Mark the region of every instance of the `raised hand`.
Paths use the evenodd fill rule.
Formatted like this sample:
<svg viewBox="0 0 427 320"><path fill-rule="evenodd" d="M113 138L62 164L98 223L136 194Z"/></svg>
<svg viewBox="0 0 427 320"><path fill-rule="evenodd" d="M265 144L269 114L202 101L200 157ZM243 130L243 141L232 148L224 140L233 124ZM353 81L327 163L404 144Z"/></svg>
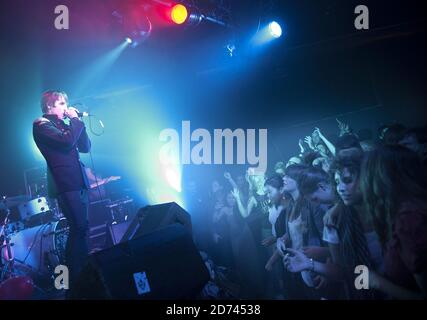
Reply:
<svg viewBox="0 0 427 320"><path fill-rule="evenodd" d="M350 131L350 129L348 125L342 122L338 119L335 120L338 122L338 126L340 131L340 135L342 135L346 133L349 133Z"/></svg>
<svg viewBox="0 0 427 320"><path fill-rule="evenodd" d="M231 174L229 172L225 172L224 174L224 178L228 180L232 179L231 178Z"/></svg>
<svg viewBox="0 0 427 320"><path fill-rule="evenodd" d="M316 133L319 137L323 137L323 135L318 127L316 127L314 131L314 133Z"/></svg>
<svg viewBox="0 0 427 320"><path fill-rule="evenodd" d="M306 136L304 140L310 148L310 149L314 150L315 149L313 143L312 137L310 136Z"/></svg>
<svg viewBox="0 0 427 320"><path fill-rule="evenodd" d="M238 189L233 189L231 192L235 199L238 200L240 199L240 193Z"/></svg>

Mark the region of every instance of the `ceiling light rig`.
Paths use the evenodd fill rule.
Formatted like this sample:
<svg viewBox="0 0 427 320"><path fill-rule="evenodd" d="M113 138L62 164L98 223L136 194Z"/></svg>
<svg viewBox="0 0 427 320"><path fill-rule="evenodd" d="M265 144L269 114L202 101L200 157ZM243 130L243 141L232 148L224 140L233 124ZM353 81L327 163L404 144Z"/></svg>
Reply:
<svg viewBox="0 0 427 320"><path fill-rule="evenodd" d="M115 20L121 26L123 39L129 47L134 48L145 42L150 36L153 29L162 28L169 26L183 26L192 27L200 25L202 23L209 23L217 25L230 30L228 37L232 39L224 43L225 51L230 58L243 54L244 50L237 45L235 40L239 38L238 34L241 29L233 20L232 10L228 0L207 0L203 1L189 0L180 0L176 1L164 0L146 0L137 5L127 3L112 13ZM257 31L250 41L250 47L261 46L286 35L286 29L282 22L272 21L261 23L260 17ZM261 16L265 20L273 16L274 0L265 0L265 3L261 0L262 5L257 11Z"/></svg>

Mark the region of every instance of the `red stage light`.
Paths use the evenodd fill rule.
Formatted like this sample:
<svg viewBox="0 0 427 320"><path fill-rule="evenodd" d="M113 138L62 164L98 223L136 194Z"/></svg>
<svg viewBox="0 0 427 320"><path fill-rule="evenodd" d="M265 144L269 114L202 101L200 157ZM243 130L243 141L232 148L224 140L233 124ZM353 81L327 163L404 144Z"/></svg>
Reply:
<svg viewBox="0 0 427 320"><path fill-rule="evenodd" d="M181 4L178 4L174 5L171 11L171 18L174 23L178 24L182 24L187 20L188 14L187 8L183 5Z"/></svg>

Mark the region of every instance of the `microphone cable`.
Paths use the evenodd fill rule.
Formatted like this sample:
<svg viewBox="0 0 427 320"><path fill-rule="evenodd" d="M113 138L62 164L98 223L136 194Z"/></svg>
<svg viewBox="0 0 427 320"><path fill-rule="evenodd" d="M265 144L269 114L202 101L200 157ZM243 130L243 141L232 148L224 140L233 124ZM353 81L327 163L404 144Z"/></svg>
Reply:
<svg viewBox="0 0 427 320"><path fill-rule="evenodd" d="M92 118L97 118L96 116L90 113L88 108L87 109L84 103L76 103L71 106L82 106L83 108L88 110L87 113L89 114L87 115L89 122L89 129L92 134L96 136L102 136L105 132L105 127L102 121L103 120L97 119L99 124L101 128L101 132L95 132L95 130L93 128Z"/></svg>
<svg viewBox="0 0 427 320"><path fill-rule="evenodd" d="M100 201L106 200L101 193L98 179L93 158L92 149L93 148L90 148L89 153L92 169L91 169L93 174L95 178L95 182L99 197ZM102 130L99 134L93 130L92 118L96 118L96 116L91 114L90 113L88 108L88 113L89 129L92 134L96 136L102 136L105 132L105 127L102 121L99 118L98 120ZM76 103L72 105L76 106L79 105L86 109L85 104L81 103ZM89 189L88 192L90 192L91 187L89 185Z"/></svg>

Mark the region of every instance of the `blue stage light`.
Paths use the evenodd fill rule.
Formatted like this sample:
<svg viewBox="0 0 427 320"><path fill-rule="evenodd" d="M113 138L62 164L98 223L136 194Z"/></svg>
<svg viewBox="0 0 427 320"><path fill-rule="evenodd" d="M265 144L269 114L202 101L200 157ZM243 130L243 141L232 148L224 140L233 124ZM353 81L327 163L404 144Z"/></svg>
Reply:
<svg viewBox="0 0 427 320"><path fill-rule="evenodd" d="M276 22L274 21L270 23L268 28L271 35L272 36L275 38L279 38L282 34L282 30L281 26Z"/></svg>

